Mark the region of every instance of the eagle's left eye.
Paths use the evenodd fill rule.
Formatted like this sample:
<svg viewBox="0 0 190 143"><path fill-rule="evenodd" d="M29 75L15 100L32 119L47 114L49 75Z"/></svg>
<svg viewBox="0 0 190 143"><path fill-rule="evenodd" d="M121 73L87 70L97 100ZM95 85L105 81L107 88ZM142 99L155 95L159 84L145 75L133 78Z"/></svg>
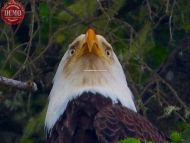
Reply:
<svg viewBox="0 0 190 143"><path fill-rule="evenodd" d="M111 56L111 54L112 54L110 49L106 49L105 51L107 56Z"/></svg>

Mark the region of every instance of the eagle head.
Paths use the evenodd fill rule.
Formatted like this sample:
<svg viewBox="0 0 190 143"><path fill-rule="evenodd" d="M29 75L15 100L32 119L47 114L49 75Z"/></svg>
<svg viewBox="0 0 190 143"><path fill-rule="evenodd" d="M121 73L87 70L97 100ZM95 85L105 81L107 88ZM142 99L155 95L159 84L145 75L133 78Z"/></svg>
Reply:
<svg viewBox="0 0 190 143"><path fill-rule="evenodd" d="M67 106L68 102L85 92L99 93L103 96L108 97L115 103L120 102L124 106L136 111L136 108L133 101L133 97L131 92L129 88L121 65L115 54L111 45L106 40L103 36L96 34L92 28L89 28L86 33L79 36L68 46L68 49L62 59L59 65L53 81L53 86L49 98L49 103L45 121L47 129L50 130L59 118L64 112Z"/></svg>

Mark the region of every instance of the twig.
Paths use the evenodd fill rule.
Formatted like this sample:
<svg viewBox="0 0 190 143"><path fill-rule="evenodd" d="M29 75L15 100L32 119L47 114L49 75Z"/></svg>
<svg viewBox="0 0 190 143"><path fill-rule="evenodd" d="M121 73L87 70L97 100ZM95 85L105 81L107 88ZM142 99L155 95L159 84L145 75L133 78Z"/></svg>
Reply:
<svg viewBox="0 0 190 143"><path fill-rule="evenodd" d="M27 42L23 43L14 48L13 50L9 52L5 61L3 64L1 69L4 69L8 62L12 57L15 52L16 51L20 48L25 46L26 44L27 46Z"/></svg>
<svg viewBox="0 0 190 143"><path fill-rule="evenodd" d="M181 116L179 112L178 114L178 112L174 110L174 114L178 116L182 121L186 123L187 122L183 116L182 115ZM165 98L163 98L164 94L166 93L160 92L163 96L161 96L161 100L168 106L171 106ZM158 117L158 119L161 119L163 117Z"/></svg>
<svg viewBox="0 0 190 143"><path fill-rule="evenodd" d="M158 21L154 24L153 29L153 30L157 28L163 19L167 17L167 15L163 15L159 17Z"/></svg>
<svg viewBox="0 0 190 143"><path fill-rule="evenodd" d="M160 81L168 87L173 94L177 100L185 109L189 110L189 107L184 103L186 102L183 102L181 98L180 98L175 90L176 89L172 89L174 88L162 78L159 76Z"/></svg>
<svg viewBox="0 0 190 143"><path fill-rule="evenodd" d="M166 5L166 14L167 14L169 10L169 6L170 0L167 0Z"/></svg>
<svg viewBox="0 0 190 143"><path fill-rule="evenodd" d="M27 52L26 53L26 57L24 63L22 65L13 76L13 78L17 76L23 69L25 69L27 63L30 57L29 58L30 54L29 56L31 50L33 37L34 32L34 28L35 16L35 1L33 1L31 2L31 6L32 12L31 10L32 16L31 21L29 34L30 38L29 40L26 48Z"/></svg>
<svg viewBox="0 0 190 143"><path fill-rule="evenodd" d="M92 22L94 18L94 17L90 19L87 19L83 18L79 15L73 11L69 9L65 6L63 5L61 8L68 14L74 18L76 20L80 22L80 23L85 25L86 26L87 25L88 27L90 23L90 26L94 26L93 27L95 26Z"/></svg>
<svg viewBox="0 0 190 143"><path fill-rule="evenodd" d="M77 22L73 24L72 24L67 27L62 27L58 29L58 30L54 32L50 38L48 43L45 49L37 56L32 60L33 63L40 59L41 57L41 55L42 57L44 53L49 49L53 42L54 38L56 35L58 33L68 28L71 28L79 24L81 24L81 22Z"/></svg>
<svg viewBox="0 0 190 143"><path fill-rule="evenodd" d="M113 21L116 22L118 23L116 24L120 24L126 27L127 28L129 28L130 32L130 40L129 38L130 42L129 45L130 43L130 49L133 41L133 36L134 38L137 34L137 33L132 25L125 21L120 20L122 19L114 18ZM121 26L120 25L120 27L121 27Z"/></svg>
<svg viewBox="0 0 190 143"><path fill-rule="evenodd" d="M172 23L173 11L175 4L175 0L174 1L172 5L171 13L169 17L169 24L170 38L170 42L174 41L173 40L172 26Z"/></svg>
<svg viewBox="0 0 190 143"><path fill-rule="evenodd" d="M158 78L156 79L162 83L167 86L174 96L183 108L187 109L189 112L190 110L189 108L185 103L178 95L174 88L165 80L157 73L152 70L146 63L142 62L141 64L142 64L150 71L154 73L152 74L156 77L154 78Z"/></svg>
<svg viewBox="0 0 190 143"><path fill-rule="evenodd" d="M150 20L153 22L155 22L153 20L151 7L149 0L146 0L147 5L149 13Z"/></svg>
<svg viewBox="0 0 190 143"><path fill-rule="evenodd" d="M99 7L102 12L108 19L108 21L111 21L111 18L107 12L106 12L101 3L100 0L97 0L97 2L99 6Z"/></svg>
<svg viewBox="0 0 190 143"><path fill-rule="evenodd" d="M15 88L22 90L31 91L35 92L33 91L37 91L37 84L34 82L29 80L29 81L24 82L12 79L11 79L4 77L0 76L0 84L2 85L4 85Z"/></svg>
<svg viewBox="0 0 190 143"><path fill-rule="evenodd" d="M11 52L10 51L10 47L9 38L6 32L2 30L0 30L3 36L4 35L5 36L7 43L7 53Z"/></svg>
<svg viewBox="0 0 190 143"><path fill-rule="evenodd" d="M147 90L148 92L148 90L155 82L155 80L153 80L149 82L144 88L140 95L140 97L143 97L146 92Z"/></svg>

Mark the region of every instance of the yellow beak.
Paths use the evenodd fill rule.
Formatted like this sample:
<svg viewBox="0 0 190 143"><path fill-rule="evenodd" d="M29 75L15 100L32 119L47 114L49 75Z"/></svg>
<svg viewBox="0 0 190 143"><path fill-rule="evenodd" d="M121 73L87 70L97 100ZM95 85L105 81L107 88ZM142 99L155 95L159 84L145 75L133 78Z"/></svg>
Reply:
<svg viewBox="0 0 190 143"><path fill-rule="evenodd" d="M97 36L95 32L92 28L88 28L85 37L84 41L85 40L83 45L78 55L80 56L84 55L88 55L88 54L92 55L92 54L97 56L100 57L104 57L105 55L104 56L104 51L100 44L97 42L99 42L97 38Z"/></svg>
<svg viewBox="0 0 190 143"><path fill-rule="evenodd" d="M95 47L96 46L98 46L96 35L95 31L91 28L89 28L86 33L86 41L89 52L91 53Z"/></svg>

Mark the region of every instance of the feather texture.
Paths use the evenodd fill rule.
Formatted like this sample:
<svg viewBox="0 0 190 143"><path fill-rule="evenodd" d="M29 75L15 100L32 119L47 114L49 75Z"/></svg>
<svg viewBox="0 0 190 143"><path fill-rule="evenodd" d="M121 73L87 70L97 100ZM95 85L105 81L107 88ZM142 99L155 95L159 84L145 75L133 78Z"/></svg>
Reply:
<svg viewBox="0 0 190 143"><path fill-rule="evenodd" d="M99 94L94 94L90 92L87 92L69 102L65 112L63 114L55 124L51 131L48 135L47 143L114 143L121 139L128 137L138 137L141 141L150 140L154 141L157 143L162 143L166 142L166 138L146 119L140 115L131 110L127 108L122 106L119 101L117 104L113 104L112 100L103 96Z"/></svg>
<svg viewBox="0 0 190 143"><path fill-rule="evenodd" d="M112 105L106 107L97 114L95 118L94 126L96 130L96 134L100 143L113 143L121 139L129 137L133 137L138 138L142 141L153 141L157 143L162 143L166 142L166 139L163 134L159 132L157 128L152 125L147 119L135 112L125 107L123 107L119 105Z"/></svg>

